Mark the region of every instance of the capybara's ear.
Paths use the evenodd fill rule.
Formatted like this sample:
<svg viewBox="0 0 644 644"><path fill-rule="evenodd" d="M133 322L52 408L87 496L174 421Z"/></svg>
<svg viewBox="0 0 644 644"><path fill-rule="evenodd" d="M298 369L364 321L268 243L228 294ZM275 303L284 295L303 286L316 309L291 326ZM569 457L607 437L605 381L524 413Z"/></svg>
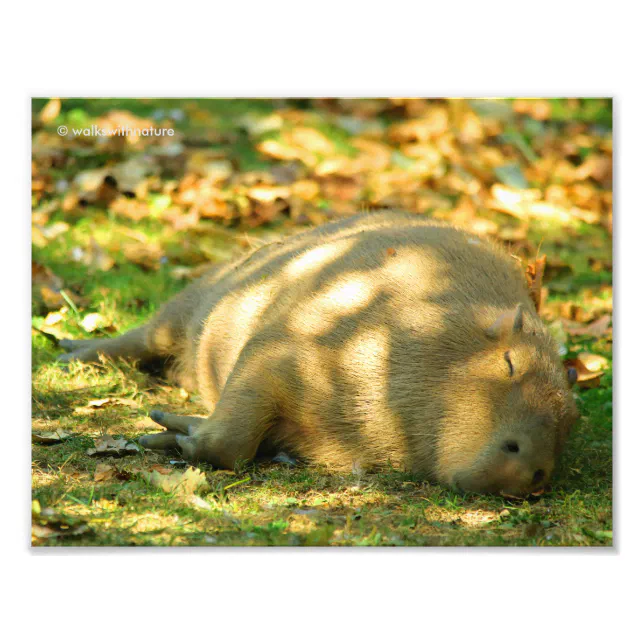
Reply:
<svg viewBox="0 0 644 644"><path fill-rule="evenodd" d="M515 308L504 312L497 319L485 332L486 336L491 339L496 340L504 339L514 333L520 332L523 328L523 318L524 310L522 304L518 304Z"/></svg>

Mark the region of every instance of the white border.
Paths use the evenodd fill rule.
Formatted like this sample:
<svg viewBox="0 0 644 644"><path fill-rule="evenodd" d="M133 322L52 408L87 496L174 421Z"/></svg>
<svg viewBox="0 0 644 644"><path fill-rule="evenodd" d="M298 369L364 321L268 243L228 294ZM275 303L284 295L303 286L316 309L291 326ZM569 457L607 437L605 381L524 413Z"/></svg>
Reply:
<svg viewBox="0 0 644 644"><path fill-rule="evenodd" d="M3 628L17 640L78 641L170 641L205 636L211 641L328 641L467 641L475 636L498 641L632 641L637 637L641 590L642 512L641 508L642 410L643 283L642 174L644 99L640 77L640 20L626 2L469 2L447 3L304 2L144 4L114 1L93 7L83 2L12 6L1 45L3 63L2 134L0 138L3 293L3 393L3 435L7 440L0 464L3 500L0 536L6 615ZM29 96L88 96L383 96L406 95L459 96L615 96L616 182L616 392L616 551L546 550L522 551L407 549L397 551L249 550L87 552L45 556L28 552L29 293Z"/></svg>

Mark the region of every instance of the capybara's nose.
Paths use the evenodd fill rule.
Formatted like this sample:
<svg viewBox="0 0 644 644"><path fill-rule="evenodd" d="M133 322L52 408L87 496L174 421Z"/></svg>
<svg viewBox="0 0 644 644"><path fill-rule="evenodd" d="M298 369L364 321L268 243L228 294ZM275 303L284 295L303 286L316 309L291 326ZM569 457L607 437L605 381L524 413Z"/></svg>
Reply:
<svg viewBox="0 0 644 644"><path fill-rule="evenodd" d="M545 472L543 469L540 469L536 470L533 476L532 483L533 485L537 485L543 481L545 477Z"/></svg>

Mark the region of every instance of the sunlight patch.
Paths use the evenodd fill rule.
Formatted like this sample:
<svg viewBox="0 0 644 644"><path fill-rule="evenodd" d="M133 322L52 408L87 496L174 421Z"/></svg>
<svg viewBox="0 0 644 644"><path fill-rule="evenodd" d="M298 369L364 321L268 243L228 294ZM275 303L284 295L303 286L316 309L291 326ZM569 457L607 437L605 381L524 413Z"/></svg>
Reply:
<svg viewBox="0 0 644 644"><path fill-rule="evenodd" d="M305 252L289 262L284 268L284 272L287 277L292 278L301 277L325 266L352 248L355 243L355 239L346 239L323 245Z"/></svg>

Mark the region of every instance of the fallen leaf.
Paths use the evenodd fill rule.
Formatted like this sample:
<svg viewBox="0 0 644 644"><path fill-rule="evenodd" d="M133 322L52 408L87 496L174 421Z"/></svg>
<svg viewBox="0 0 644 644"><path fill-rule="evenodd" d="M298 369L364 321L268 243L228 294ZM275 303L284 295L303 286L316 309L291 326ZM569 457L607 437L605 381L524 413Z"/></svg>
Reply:
<svg viewBox="0 0 644 644"><path fill-rule="evenodd" d="M90 333L98 329L103 328L109 327L110 323L99 313L91 313L86 315L80 323L81 327L87 332Z"/></svg>
<svg viewBox="0 0 644 644"><path fill-rule="evenodd" d="M172 474L175 470L172 468L165 467L159 464L155 464L151 466L151 469L160 473L161 474L165 475Z"/></svg>
<svg viewBox="0 0 644 644"><path fill-rule="evenodd" d="M87 407L92 407L96 408L101 407L107 403L110 402L110 398L103 398L105 399L100 399L92 400L87 403Z"/></svg>
<svg viewBox="0 0 644 644"><path fill-rule="evenodd" d="M131 242L123 247L123 251L125 256L128 261L139 266L147 271L154 271L159 270L164 253L162 248L156 244Z"/></svg>
<svg viewBox="0 0 644 644"><path fill-rule="evenodd" d="M546 263L546 255L536 258L534 264L530 264L526 269L526 274L530 296L534 303L537 312L539 312L541 307L543 284L543 280Z"/></svg>
<svg viewBox="0 0 644 644"><path fill-rule="evenodd" d="M37 262L32 260L32 284L36 286L46 286L53 290L59 291L63 286L63 280L52 272L49 268Z"/></svg>
<svg viewBox="0 0 644 644"><path fill-rule="evenodd" d="M105 435L95 440L95 447L87 450L87 455L92 456L103 456L120 457L139 453L141 449L137 444L124 438L118 438L109 435Z"/></svg>
<svg viewBox="0 0 644 644"><path fill-rule="evenodd" d="M226 159L221 159L221 153L199 150L192 153L189 157L186 164L186 171L206 178L213 182L223 182L232 176L234 168L231 162Z"/></svg>
<svg viewBox="0 0 644 644"><path fill-rule="evenodd" d="M112 465L104 463L99 463L96 467L94 474L94 481L99 482L104 482L108 481L117 477L117 471Z"/></svg>
<svg viewBox="0 0 644 644"><path fill-rule="evenodd" d="M47 241L51 241L62 234L68 231L71 227L66 222L58 221L48 226L39 228L40 232Z"/></svg>
<svg viewBox="0 0 644 644"><path fill-rule="evenodd" d="M607 314L602 316L590 324L587 325L578 323L570 320L562 320L563 325L568 334L572 336L589 336L598 338L609 334L612 316Z"/></svg>
<svg viewBox="0 0 644 644"><path fill-rule="evenodd" d="M191 467L184 471L172 471L169 475L156 470L142 474L144 479L149 483L169 493L175 492L181 495L191 495L200 489L209 486L204 473L198 469Z"/></svg>
<svg viewBox="0 0 644 644"><path fill-rule="evenodd" d="M61 100L58 98L51 98L47 103L41 111L39 117L41 123L45 124L49 123L57 118L60 112L61 108Z"/></svg>
<svg viewBox="0 0 644 644"><path fill-rule="evenodd" d="M307 165L313 166L316 162L317 158L315 154L309 153L286 143L273 139L267 139L257 145L257 150L267 156L282 160L293 160L300 159Z"/></svg>
<svg viewBox="0 0 644 644"><path fill-rule="evenodd" d="M600 337L608 333L612 320L612 315L604 315L587 326L586 333L595 337Z"/></svg>
<svg viewBox="0 0 644 644"><path fill-rule="evenodd" d="M588 369L595 372L608 368L609 364L608 359L602 356L595 354L584 352L578 353L578 359L581 360Z"/></svg>
<svg viewBox="0 0 644 644"><path fill-rule="evenodd" d="M574 368L577 373L577 384L584 389L597 388L600 384L600 379L604 372L592 370L583 360L578 357L577 358L569 359L563 362L566 368Z"/></svg>
<svg viewBox="0 0 644 644"><path fill-rule="evenodd" d="M49 445L59 443L73 435L72 434L63 430L56 430L52 431L44 431L32 432L32 441L36 443Z"/></svg>
<svg viewBox="0 0 644 644"><path fill-rule="evenodd" d="M106 398L91 400L84 406L74 408L75 413L85 415L96 411L105 407L120 405L121 406L127 406L133 408L138 408L138 403L132 399L113 397Z"/></svg>
<svg viewBox="0 0 644 644"><path fill-rule="evenodd" d="M133 408L138 408L138 404L134 400L121 398L107 398L103 399L99 399L90 401L84 406L74 407L74 414L84 416L93 415L97 413L101 410L108 407L120 405L121 406L127 406Z"/></svg>
<svg viewBox="0 0 644 644"><path fill-rule="evenodd" d="M414 119L408 120L391 126L388 132L389 138L393 141L398 142L415 141L424 142L444 134L450 126L448 113L446 108L442 106L433 106L428 108L424 118Z"/></svg>
<svg viewBox="0 0 644 644"><path fill-rule="evenodd" d="M66 307L62 307L61 309L57 311L49 312L45 318L43 324L43 328L51 327L59 323L65 319L65 314L70 310Z"/></svg>
<svg viewBox="0 0 644 644"><path fill-rule="evenodd" d="M540 121L547 120L551 114L551 107L549 102L545 99L518 99L514 101L512 106L515 112L521 114L528 115L534 119Z"/></svg>
<svg viewBox="0 0 644 644"><path fill-rule="evenodd" d="M136 143L141 137L142 130L149 130L155 126L152 120L139 117L126 110L112 110L101 116L96 123L98 128L105 130L109 136L113 136L117 139L127 140L128 143ZM121 135L126 132L126 136Z"/></svg>
<svg viewBox="0 0 644 644"><path fill-rule="evenodd" d="M84 518L67 516L57 512L51 508L41 508L40 504L36 499L32 504L32 540L36 545L41 541L47 540L53 538L67 538L80 536L86 534L90 534L94 531Z"/></svg>
<svg viewBox="0 0 644 644"><path fill-rule="evenodd" d="M88 249L83 249L79 247L72 248L71 254L74 261L79 262L92 269L97 269L103 271L107 271L114 267L115 262L105 250L92 238Z"/></svg>
<svg viewBox="0 0 644 644"><path fill-rule="evenodd" d="M271 203L278 199L287 199L291 193L291 188L287 186L257 185L248 189L247 194L250 198L263 203Z"/></svg>

